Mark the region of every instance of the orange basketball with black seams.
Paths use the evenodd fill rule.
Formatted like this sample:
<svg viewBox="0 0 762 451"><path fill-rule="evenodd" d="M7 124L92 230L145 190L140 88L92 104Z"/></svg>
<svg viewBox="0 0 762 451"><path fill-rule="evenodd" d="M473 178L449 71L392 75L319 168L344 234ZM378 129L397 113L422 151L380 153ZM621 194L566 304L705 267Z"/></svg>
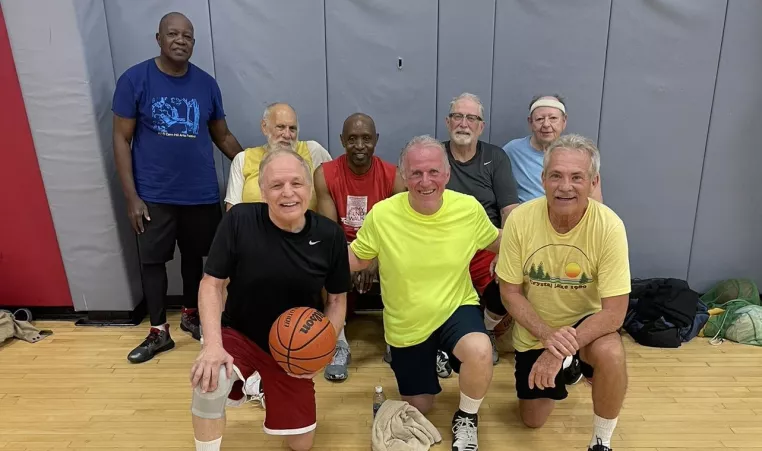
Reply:
<svg viewBox="0 0 762 451"><path fill-rule="evenodd" d="M282 313L272 325L269 336L269 345L271 354L279 365L287 372L297 375L313 373L320 371L330 363L333 357L337 340L337 335L335 329L328 318L321 312L313 308L307 307L297 307Z"/></svg>

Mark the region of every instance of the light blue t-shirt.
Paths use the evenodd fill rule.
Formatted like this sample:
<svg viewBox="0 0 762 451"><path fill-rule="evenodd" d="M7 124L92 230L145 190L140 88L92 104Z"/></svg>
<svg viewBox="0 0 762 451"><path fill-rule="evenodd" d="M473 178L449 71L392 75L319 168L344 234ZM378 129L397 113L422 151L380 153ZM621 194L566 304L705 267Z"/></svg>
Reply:
<svg viewBox="0 0 762 451"><path fill-rule="evenodd" d="M511 160L513 176L516 181L519 201L522 203L545 195L544 187L542 185L541 176L543 168L543 163L544 153L532 147L530 142L531 136L522 138L514 139L502 147Z"/></svg>

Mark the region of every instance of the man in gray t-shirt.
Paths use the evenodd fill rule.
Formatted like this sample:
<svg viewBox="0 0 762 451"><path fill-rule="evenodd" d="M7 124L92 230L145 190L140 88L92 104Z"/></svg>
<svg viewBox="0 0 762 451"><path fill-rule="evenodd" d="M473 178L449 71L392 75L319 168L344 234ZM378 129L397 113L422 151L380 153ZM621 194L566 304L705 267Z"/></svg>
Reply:
<svg viewBox="0 0 762 451"><path fill-rule="evenodd" d="M500 147L478 140L484 129L483 107L478 97L468 93L464 93L453 99L450 105L450 111L446 119L450 140L444 142L451 168L451 176L446 188L473 196L482 204L494 226L501 228L508 214L519 203L516 184L512 171L510 159ZM491 266L495 255L487 251L478 251L470 263L470 270L472 281L485 306L484 321L493 346L493 363L497 363L498 359L494 329L503 319L503 315L492 313L498 307L504 312L498 286L495 281Z"/></svg>

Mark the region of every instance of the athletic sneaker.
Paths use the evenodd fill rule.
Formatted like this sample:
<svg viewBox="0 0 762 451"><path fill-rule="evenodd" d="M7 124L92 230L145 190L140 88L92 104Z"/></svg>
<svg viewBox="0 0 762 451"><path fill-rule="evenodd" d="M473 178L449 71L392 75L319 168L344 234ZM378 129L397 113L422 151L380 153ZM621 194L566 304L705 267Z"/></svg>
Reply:
<svg viewBox="0 0 762 451"><path fill-rule="evenodd" d="M437 352L436 369L437 373L440 378L447 378L452 374L452 369L449 363L449 359L448 355L444 351L438 350Z"/></svg>
<svg viewBox="0 0 762 451"><path fill-rule="evenodd" d="M257 404L257 403L261 405L263 409L266 408L265 403L265 396L262 387L261 381L261 377L258 372L254 372L246 381L243 388L244 395L244 399L247 395L249 397L248 401Z"/></svg>
<svg viewBox="0 0 762 451"><path fill-rule="evenodd" d="M458 409L453 418L452 423L453 441L451 451L478 451L477 433L478 419L478 414L468 414Z"/></svg>
<svg viewBox="0 0 762 451"><path fill-rule="evenodd" d="M597 437L597 444L592 447L588 447L588 451L613 451L613 449L603 445L601 440Z"/></svg>
<svg viewBox="0 0 762 451"><path fill-rule="evenodd" d="M493 365L497 365L499 358L499 356L497 348L497 344L494 330L489 330L488 329L487 334L490 340L492 348L492 357Z"/></svg>
<svg viewBox="0 0 762 451"><path fill-rule="evenodd" d="M197 309L189 309L183 308L181 318L180 328L184 331L190 333L192 337L196 340L201 340L201 330L199 314Z"/></svg>
<svg viewBox="0 0 762 451"><path fill-rule="evenodd" d="M567 356L564 361L563 366L563 377L566 385L573 385L577 384L581 380L583 376L581 368L580 360L576 357Z"/></svg>
<svg viewBox="0 0 762 451"><path fill-rule="evenodd" d="M175 344L171 338L168 329L160 329L151 327L148 335L144 341L137 347L132 350L128 355L128 360L132 363L142 363L152 359L157 354L174 348Z"/></svg>
<svg viewBox="0 0 762 451"><path fill-rule="evenodd" d="M387 343L385 352L383 358L383 359L387 364L391 364L392 360L390 349L390 347Z"/></svg>
<svg viewBox="0 0 762 451"><path fill-rule="evenodd" d="M324 371L324 376L326 380L333 381L342 381L348 379L348 365L351 361L351 352L348 343L340 340L337 343L333 359L329 365L327 365Z"/></svg>

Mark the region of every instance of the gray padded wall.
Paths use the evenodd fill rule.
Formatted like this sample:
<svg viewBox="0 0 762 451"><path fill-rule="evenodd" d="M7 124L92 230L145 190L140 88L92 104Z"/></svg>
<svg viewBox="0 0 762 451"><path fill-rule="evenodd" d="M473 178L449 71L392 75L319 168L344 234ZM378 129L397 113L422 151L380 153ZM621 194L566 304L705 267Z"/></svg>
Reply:
<svg viewBox="0 0 762 451"><path fill-rule="evenodd" d="M437 0L367 0L360 2L349 0L330 0L325 4L329 129L329 141L332 155L343 153L339 138L344 121L348 115L359 111L374 117L380 138L376 151L377 156L396 164L401 150L409 139L416 135L427 134L434 135L436 130L437 26ZM398 58L402 58L402 69L398 69Z"/></svg>
<svg viewBox="0 0 762 451"><path fill-rule="evenodd" d="M130 234L124 213L125 209L114 167L111 143L111 97L114 87L113 71L104 11L103 0L47 0L25 1L3 0L2 4L32 134L75 309L79 311L130 310L142 299L134 236Z"/></svg>
<svg viewBox="0 0 762 451"><path fill-rule="evenodd" d="M762 165L762 155L759 144L759 107L762 103L762 52L759 47L762 42L762 3L755 0L729 0L728 8L700 190L688 280L694 289L704 291L721 279L747 277L762 285L762 246L759 232L762 222L762 192L759 188L759 170Z"/></svg>
<svg viewBox="0 0 762 451"><path fill-rule="evenodd" d="M602 155L603 200L618 213L625 223L628 231L632 272L635 277L670 277L687 278L690 248L725 14L725 1L697 0L635 2L628 0L614 0L608 46L599 143Z"/></svg>
<svg viewBox="0 0 762 451"><path fill-rule="evenodd" d="M490 119L492 87L492 69L495 9L496 5L495 0L473 0L466 2L459 0L439 0L438 55L436 130L438 139L443 140L449 139L445 118L449 112L449 105L452 98L463 92L469 92L480 97L484 108L485 129L480 139L489 141L491 123Z"/></svg>
<svg viewBox="0 0 762 451"><path fill-rule="evenodd" d="M328 149L327 135L328 125L326 83L324 11L322 1L299 2L298 7L289 2L264 0L228 0L210 2L211 8L212 33L217 79L225 98L229 126L244 148L262 145L266 141L259 126L265 106L276 101L290 103L297 112L300 124L299 138L303 140L316 140Z"/></svg>
<svg viewBox="0 0 762 451"><path fill-rule="evenodd" d="M496 10L493 78L492 85L491 143L502 146L512 139L526 136L530 133L527 121L529 103L533 95L559 93L566 98L568 118L566 133L580 133L597 140L610 10L610 0L587 0L547 2L532 0L498 0Z"/></svg>
<svg viewBox="0 0 762 451"><path fill-rule="evenodd" d="M106 18L113 62L114 78L118 79L130 66L159 55L159 48L155 37L161 17L168 12L175 11L181 12L187 16L193 24L196 41L191 62L214 76L214 70L208 2L204 0L165 0L158 2L127 0L105 0ZM180 274L180 253L176 247L174 259L167 264L168 278L168 294L177 295L182 293L182 280ZM223 197L226 175L222 161L228 159L215 148L215 161L221 193ZM222 94L225 107L235 99L223 90ZM126 217L126 208L122 212Z"/></svg>

